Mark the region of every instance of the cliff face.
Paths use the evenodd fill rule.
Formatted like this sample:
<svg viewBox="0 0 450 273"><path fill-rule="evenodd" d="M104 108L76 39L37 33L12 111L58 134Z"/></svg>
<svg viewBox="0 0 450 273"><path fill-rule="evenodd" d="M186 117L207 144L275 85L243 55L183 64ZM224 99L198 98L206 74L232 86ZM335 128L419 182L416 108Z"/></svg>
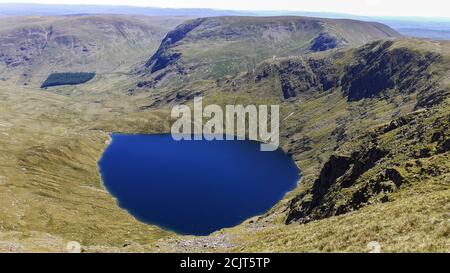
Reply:
<svg viewBox="0 0 450 273"><path fill-rule="evenodd" d="M315 52L320 51L324 51L335 48L339 45L338 44L337 38L328 33L320 33L312 42L310 48L310 50Z"/></svg>
<svg viewBox="0 0 450 273"><path fill-rule="evenodd" d="M404 42L376 42L352 51L350 55L344 54L343 58L353 57L345 62L339 61L336 69L341 75L336 86L350 105L372 102L392 101L398 98L412 96L416 97L414 112L398 117L387 123L351 137L344 132L357 125L347 123L343 129L344 138L338 139L339 144L334 152L322 166L316 178L308 189L295 197L290 203L286 223L298 222L303 223L351 212L371 204L389 202L392 193L407 185L440 177L446 181L446 174L450 171L448 145L450 120L449 111L449 86L443 83L448 76L448 58L435 51L428 51L418 47L398 46Z"/></svg>
<svg viewBox="0 0 450 273"><path fill-rule="evenodd" d="M250 77L254 78L255 82L260 82L268 78L277 78L280 84L283 99L289 99L303 96L307 96L316 93L329 90L337 85L339 79L338 72L335 66L327 59L317 59L297 57L273 63L260 65Z"/></svg>
<svg viewBox="0 0 450 273"><path fill-rule="evenodd" d="M447 162L449 145L449 85L445 83L449 76L448 64L450 59L434 43L400 40L396 41L378 41L359 48L325 54L266 61L236 83L237 89L249 89L253 83L262 88L270 86L272 94L288 105L295 104L287 118L292 120L283 124L284 149L297 161L305 176L301 183L304 189L289 202L286 223L306 223L355 211L372 204L389 202L394 194L407 185L438 178L446 179L445 174L449 172L450 166Z"/></svg>
<svg viewBox="0 0 450 273"><path fill-rule="evenodd" d="M344 214L357 210L374 203L383 203L391 201L391 194L403 187L438 177L449 183L446 177L450 170L449 158L450 114L437 110L426 110L413 113L407 116L398 119L369 133L347 143L323 165L319 176L313 183L311 188L297 196L290 202L288 215L286 223L307 223L311 221Z"/></svg>
<svg viewBox="0 0 450 273"><path fill-rule="evenodd" d="M359 101L370 98L379 98L388 97L391 91L397 94L411 94L417 92L421 98L420 102L422 106L439 102L440 95L431 96L425 95L440 88L436 74L441 73L430 69L430 65L442 62L442 56L435 52L421 52L405 47L396 47L392 41L378 41L357 49L344 52L333 53L325 56L314 57L308 56L283 59L262 64L253 73L256 81L275 76L279 81L283 98L288 99L297 97L304 93L315 94L333 89L340 89L350 102Z"/></svg>
<svg viewBox="0 0 450 273"><path fill-rule="evenodd" d="M171 52L170 48L178 42L185 38L188 34L190 32L200 25L205 19L197 19L190 22L183 24L179 26L174 30L168 33L161 43L160 47L154 55L149 59L145 65L145 67L150 68L151 74L165 68L168 66L173 64L180 59L182 53L176 52Z"/></svg>
<svg viewBox="0 0 450 273"><path fill-rule="evenodd" d="M191 21L168 35L160 28L169 25L160 19L150 29L132 19L89 16L69 16L58 19L52 18L22 18L23 23L6 24L0 17L0 70L0 135L0 188L3 251L61 251L69 240L80 241L86 251L188 251L194 249L201 251L301 252L366 251L367 240L379 240L386 251L405 252L447 251L448 247L448 221L450 181L450 101L450 44L445 42L404 39L378 42L357 48L352 47L396 35L382 25L348 20L333 20L291 17L285 18L210 18L200 21ZM233 228L205 238L185 238L139 222L121 209L100 184L97 162L108 138L106 132L143 133L162 133L170 131L171 120L168 105L190 102L198 95L204 95L205 104L280 105L280 139L282 148L295 160L302 172L301 184L268 213ZM87 85L57 88L46 92L36 89L39 85L23 87L22 82L9 79L8 71L21 77L22 68L46 78L52 69L98 70L93 67L112 69L123 64L127 73L105 73ZM137 76L129 73L129 64L136 60L146 69L140 88L152 87L151 92L133 90ZM155 51L165 36L157 56L144 66L147 57ZM159 34L153 43L148 39L155 30ZM11 240L21 244L12 249ZM165 82L171 88L158 88ZM17 39L26 34L29 39Z"/></svg>
<svg viewBox="0 0 450 273"><path fill-rule="evenodd" d="M350 101L355 101L380 95L381 93L390 89L394 89L403 92L411 93L417 90L423 90L431 88L437 84L431 81L431 74L427 70L431 64L437 62L440 56L435 53L427 53L423 54L404 48L395 48L391 50L393 42L387 42L383 43L373 43L356 51L355 56L356 63L350 65L345 68L344 75L342 79L342 87L344 92Z"/></svg>

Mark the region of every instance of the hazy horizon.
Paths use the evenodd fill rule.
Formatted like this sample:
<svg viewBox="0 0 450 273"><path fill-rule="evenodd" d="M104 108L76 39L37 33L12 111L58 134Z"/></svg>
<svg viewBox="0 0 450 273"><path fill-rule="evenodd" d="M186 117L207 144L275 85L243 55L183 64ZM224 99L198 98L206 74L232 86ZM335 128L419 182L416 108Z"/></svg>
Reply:
<svg viewBox="0 0 450 273"><path fill-rule="evenodd" d="M261 0L257 1L251 0L244 1L240 0L216 1L196 0L187 1L175 0L132 0L128 1L120 0L95 0L91 1L85 0L18 0L14 1L8 0L0 0L0 4L35 4L58 5L95 6L103 6L107 7L118 6L122 6L154 8L169 8L178 9L182 8L205 9L253 12L281 12L290 13L294 12L329 13L335 13L371 17L416 17L441 18L450 19L448 12L450 8L450 4L443 0L430 0L426 1L414 0L409 1L403 0L348 0L344 1L330 0L323 0L312 2L299 2L293 3L287 0L279 0L275 2L268 0Z"/></svg>

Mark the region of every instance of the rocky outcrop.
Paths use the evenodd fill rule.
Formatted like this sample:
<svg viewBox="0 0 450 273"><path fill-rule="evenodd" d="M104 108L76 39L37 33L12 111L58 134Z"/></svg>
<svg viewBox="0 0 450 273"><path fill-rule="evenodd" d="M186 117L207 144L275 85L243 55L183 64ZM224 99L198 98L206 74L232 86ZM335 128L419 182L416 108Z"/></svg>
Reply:
<svg viewBox="0 0 450 273"><path fill-rule="evenodd" d="M309 58L308 63L311 70L316 76L322 86L322 89L326 91L336 87L339 85L340 78L340 74L337 66L333 62L335 61L331 58L323 58L319 59L313 58Z"/></svg>
<svg viewBox="0 0 450 273"><path fill-rule="evenodd" d="M281 66L278 72L284 99L288 99L296 96L305 92L312 91L317 91L322 90L321 84L318 78L306 62L301 59L293 61L291 60L281 64Z"/></svg>
<svg viewBox="0 0 450 273"><path fill-rule="evenodd" d="M421 52L408 48L394 46L394 41L379 41L360 48L351 52L352 62L347 62L348 55L338 52L322 57L294 57L267 64L256 69L255 75L256 82L272 76L277 76L280 80L283 99L295 98L302 94L325 91L339 87L350 102L370 98L388 98L390 95L389 91L395 90L395 94L406 94L417 93L418 97L417 108L430 107L441 102L447 97L448 93L440 89L437 75L444 73L444 71L434 71L428 68L433 64L438 64L443 56L433 52Z"/></svg>
<svg viewBox="0 0 450 273"><path fill-rule="evenodd" d="M442 140L442 141L438 143L437 150L438 153L444 153L450 151L450 138L446 138L448 139Z"/></svg>
<svg viewBox="0 0 450 273"><path fill-rule="evenodd" d="M148 56L148 52L155 50L166 33L175 26L182 22L182 18L167 18L162 25L160 19L122 15L75 15L73 16L62 16L22 17L12 18L0 17L0 70L2 70L2 77L19 81L21 84L33 86L45 80L45 76L55 72L95 71L99 73L108 73L114 71L127 72L135 67L142 67L138 63Z"/></svg>
<svg viewBox="0 0 450 273"><path fill-rule="evenodd" d="M366 98L370 98L382 95L382 93L388 90L393 89L401 93L410 93L418 91L427 91L437 83L429 80L433 77L427 69L433 63L437 62L440 56L434 53L427 53L423 54L406 48L391 48L393 41L375 42L358 50L355 55L356 63L345 67L344 75L341 82L343 92L345 93L349 101L357 101Z"/></svg>
<svg viewBox="0 0 450 273"><path fill-rule="evenodd" d="M321 51L325 51L327 50L336 48L338 46L338 42L337 38L328 33L320 33L312 42L310 48L310 50L316 52Z"/></svg>
<svg viewBox="0 0 450 273"><path fill-rule="evenodd" d="M168 33L161 43L160 47L154 55L149 59L145 65L145 67L150 68L151 73L153 73L163 69L179 60L182 54L179 52L174 52L170 49L177 43L187 36L188 33L192 31L200 25L206 19L197 19L190 22L183 24L179 26L174 30Z"/></svg>
<svg viewBox="0 0 450 273"><path fill-rule="evenodd" d="M152 109L156 109L165 105L179 105L191 101L196 97L200 96L203 94L203 90L192 90L180 89L173 93L168 94L163 97L157 99L152 103L151 104L140 107L141 112L142 111Z"/></svg>
<svg viewBox="0 0 450 273"><path fill-rule="evenodd" d="M336 69L333 65L330 60L326 59L301 58L297 57L292 59L283 60L276 63L264 64L257 68L253 76L255 81L259 82L270 77L275 77L279 80L283 98L286 99L296 98L304 94L310 94L329 90L337 85L338 81L338 74Z"/></svg>
<svg viewBox="0 0 450 273"><path fill-rule="evenodd" d="M368 42L394 37L400 35L388 27L375 23L347 20L312 18L291 16L293 17L215 17L192 20L179 26L165 37L156 53L137 72L145 77L150 76L163 70L170 70L175 73L179 71L189 71L184 74L179 74L183 81L187 82L197 79L209 79L220 80L227 76L235 76L241 73L254 70L259 63L266 59L274 59L292 56L303 56L312 52L325 51L336 48L360 46ZM284 89L284 98L290 98L310 86L291 86L288 82ZM314 81L311 74L306 74L305 80Z"/></svg>
<svg viewBox="0 0 450 273"><path fill-rule="evenodd" d="M450 118L448 113L437 111L433 109L423 109L397 118L386 124L372 129L361 135L345 141L321 168L314 181L309 180L313 184L290 201L286 223L307 223L312 221L340 215L361 209L365 206L378 202L390 202L393 192L395 192L406 184L420 183L441 175L449 170L448 160L450 148L449 134L450 130Z"/></svg>
<svg viewBox="0 0 450 273"><path fill-rule="evenodd" d="M373 167L376 162L386 156L387 152L376 147L372 147L365 150L356 152L349 156L333 155L324 165L317 180L315 180L311 189L303 193L292 200L290 206L290 212L285 223L299 222L304 223L344 213L361 206L369 199L371 195L361 196L361 193L355 193L353 197L346 203L336 206L337 200L341 198L339 192L344 189L353 186L364 173ZM363 192L368 194L368 191Z"/></svg>
<svg viewBox="0 0 450 273"><path fill-rule="evenodd" d="M0 62L8 67L12 68L24 65L31 65L35 59L40 56L47 46L48 44L48 40L53 36L51 27L46 28L40 27L30 27L28 28L19 29L7 35L0 35Z"/></svg>

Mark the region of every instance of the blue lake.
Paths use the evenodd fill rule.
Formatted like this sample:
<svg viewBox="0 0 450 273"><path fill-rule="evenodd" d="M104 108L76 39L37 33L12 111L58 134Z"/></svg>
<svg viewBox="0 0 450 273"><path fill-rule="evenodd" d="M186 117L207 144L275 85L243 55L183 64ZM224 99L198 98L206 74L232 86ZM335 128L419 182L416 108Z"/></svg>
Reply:
<svg viewBox="0 0 450 273"><path fill-rule="evenodd" d="M198 235L207 235L220 229L237 225L249 218L265 213L279 201L288 192L294 189L300 177L298 169L293 160L280 150L273 152L260 152L260 143L252 141L174 141L170 135L129 135L113 134L111 142L99 163L101 173L105 186L118 201L119 205L140 221L174 231L181 234Z"/></svg>

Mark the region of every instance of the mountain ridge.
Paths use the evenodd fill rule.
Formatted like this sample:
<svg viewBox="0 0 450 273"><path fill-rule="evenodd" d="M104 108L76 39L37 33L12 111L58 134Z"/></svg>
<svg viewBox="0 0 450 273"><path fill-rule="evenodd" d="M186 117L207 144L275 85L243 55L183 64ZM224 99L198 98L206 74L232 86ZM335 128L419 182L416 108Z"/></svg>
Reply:
<svg viewBox="0 0 450 273"><path fill-rule="evenodd" d="M89 70L94 70L100 73L117 71L128 72L130 67L146 55L148 51L156 48L167 31L187 18L155 18L139 16L107 15L84 15L82 16L71 16L51 17L45 16L0 18L0 69L4 78L13 77L20 81L30 84L36 84L43 81L51 72L87 72L82 70L89 66Z"/></svg>
<svg viewBox="0 0 450 273"><path fill-rule="evenodd" d="M286 57L292 55L301 55L311 52L317 52L347 47L355 47L375 40L400 37L399 33L380 23L367 22L345 19L323 19L304 17L231 17L221 17L201 18L186 22L167 34L159 48L140 71L144 73L155 74L159 81L168 74L177 74L181 75L191 70L197 70L191 74L196 74L199 70L203 75L215 74L215 79L231 74L253 69L256 64L267 58ZM207 50L198 51L207 40L208 42Z"/></svg>
<svg viewBox="0 0 450 273"><path fill-rule="evenodd" d="M164 38L163 33L155 45L139 53L126 51L111 61L125 61L124 69L116 73L105 73L84 84L40 89L40 81L26 86L10 77L0 80L0 167L0 251L64 251L68 241L79 241L84 252L367 252L367 242L378 241L386 252L444 252L448 250L450 189L449 165L450 47L449 42L401 38L375 41L364 45L293 55L286 53L273 58L271 44L261 44L262 55L252 62L242 57L249 53L260 54L251 44L262 40L250 39L244 43L232 39L253 31L240 24L238 29L216 27L212 33L225 33L215 45L210 32L193 33L206 40L190 48L182 44L184 57L205 57L221 61L217 53L227 58L243 45L249 46L235 55L242 65L239 73L230 73L225 62L217 71L176 61L184 73L175 77L165 76L157 86L136 88L136 82L150 78L148 74L129 73L132 61L137 59L142 67ZM296 189L286 195L269 213L250 219L233 228L223 230L206 237L181 236L138 221L121 208L103 186L97 163L110 140L108 132L154 134L170 132L173 120L170 116L172 105L183 103L192 106L192 99L198 95L204 96L204 104L280 105L280 146L301 168L302 179ZM309 48L313 39L322 32L306 23L315 31L305 39L291 39L290 31L281 36L273 36L272 25L266 34L281 41L291 41L291 46L299 46L298 41L306 41L299 49ZM35 69L48 76L48 63L37 63ZM364 84L372 81L382 82L372 87ZM208 46L214 48L213 52L207 52ZM85 62L84 71L91 67ZM234 41L238 46L228 48ZM168 84L163 81L179 79Z"/></svg>
<svg viewBox="0 0 450 273"><path fill-rule="evenodd" d="M385 24L407 36L422 38L440 39L449 40L450 35L447 31L450 25L450 18L440 18L412 16L404 17L380 16L376 17L362 16L349 14L328 12L281 11L244 11L201 9L180 9L150 8L131 6L119 6L71 5L56 5L22 4L0 4L0 16L59 15L100 14L119 14L136 15L159 16L179 16L196 17L229 16L233 15L238 16L301 16L323 18L344 18L365 21L376 21Z"/></svg>

